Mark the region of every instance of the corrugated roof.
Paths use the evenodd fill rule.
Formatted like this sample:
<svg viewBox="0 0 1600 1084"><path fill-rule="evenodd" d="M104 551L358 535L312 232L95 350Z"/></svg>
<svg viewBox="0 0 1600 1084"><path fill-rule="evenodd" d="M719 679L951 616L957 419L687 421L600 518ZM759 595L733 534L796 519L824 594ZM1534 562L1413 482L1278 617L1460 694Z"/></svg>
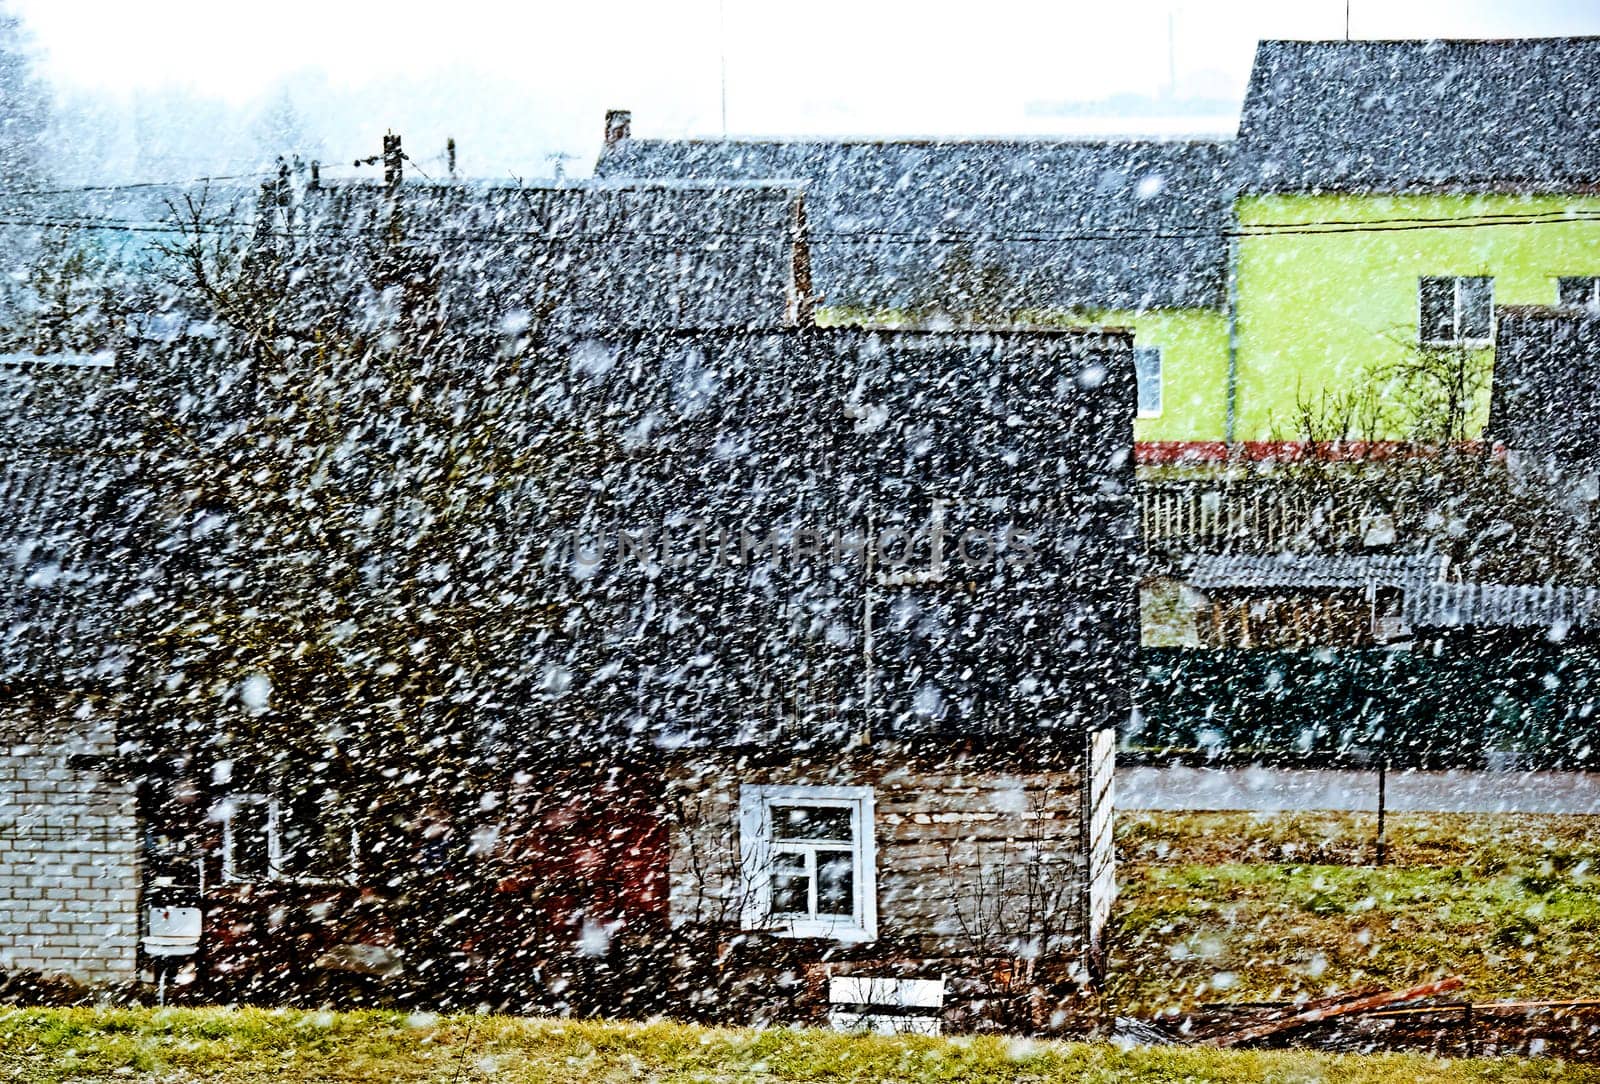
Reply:
<svg viewBox="0 0 1600 1084"><path fill-rule="evenodd" d="M1600 623L1600 588L1561 586L1515 585L1484 583L1418 583L1406 591L1402 609L1404 622L1416 628L1508 627L1593 628Z"/></svg>
<svg viewBox="0 0 1600 1084"><path fill-rule="evenodd" d="M1226 231L1231 216L1231 145L1217 142L621 140L604 149L595 169L599 177L693 178L707 180L786 178L806 181L815 279L823 304L876 309L926 307L965 311L984 306L1003 311L1028 308L1224 307Z"/></svg>
<svg viewBox="0 0 1600 1084"><path fill-rule="evenodd" d="M1352 590L1375 586L1405 588L1414 584L1442 579L1449 559L1433 555L1313 555L1284 553L1265 556L1204 554L1197 557L1185 581L1198 590L1268 588L1314 590Z"/></svg>
<svg viewBox="0 0 1600 1084"><path fill-rule="evenodd" d="M1600 37L1568 37L1483 41L1264 41L1258 46L1239 127L1242 156L1249 166L1248 187L1257 191L1322 189L1398 191L1439 187L1507 186L1563 190L1600 181Z"/></svg>

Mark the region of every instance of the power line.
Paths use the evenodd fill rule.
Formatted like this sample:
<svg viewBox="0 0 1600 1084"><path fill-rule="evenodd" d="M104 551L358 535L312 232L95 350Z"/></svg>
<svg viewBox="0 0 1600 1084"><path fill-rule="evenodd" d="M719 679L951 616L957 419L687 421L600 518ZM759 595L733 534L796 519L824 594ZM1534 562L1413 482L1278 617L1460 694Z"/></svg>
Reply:
<svg viewBox="0 0 1600 1084"><path fill-rule="evenodd" d="M810 230L804 238L809 245L890 244L906 246L1116 242L1131 240L1165 241L1248 239L1268 237L1400 232L1562 224L1600 221L1599 210L1580 212L1537 212L1520 215L1491 215L1452 219L1401 219L1244 225L1234 229L1177 229L1109 227L1083 232L1039 231L1005 233L944 231L932 234L906 230ZM784 239L784 231L727 230L687 228L681 231L610 229L578 235L503 226L467 230L443 225L404 223L399 230L405 237L465 242L527 240L574 243L611 243L617 241L679 241L708 238L769 242ZM25 217L0 211L0 226L91 231L180 234L196 225L191 221L158 222L91 216ZM319 233L392 233L391 226L322 222L298 231L268 230L261 235L284 239L307 238ZM198 225L220 229L257 230L256 219L204 218Z"/></svg>
<svg viewBox="0 0 1600 1084"><path fill-rule="evenodd" d="M203 176L184 180L135 182L100 185L88 185L48 189L35 189L4 193L6 198L17 196L64 195L98 192L108 192L205 184L216 181L244 180L276 175L277 169L237 174Z"/></svg>

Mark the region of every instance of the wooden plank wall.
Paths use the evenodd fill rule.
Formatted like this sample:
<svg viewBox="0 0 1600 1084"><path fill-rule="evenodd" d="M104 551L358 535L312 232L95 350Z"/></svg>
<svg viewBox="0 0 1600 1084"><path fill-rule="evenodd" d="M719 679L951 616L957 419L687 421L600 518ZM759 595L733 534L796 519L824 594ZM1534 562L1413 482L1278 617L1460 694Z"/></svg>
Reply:
<svg viewBox="0 0 1600 1084"><path fill-rule="evenodd" d="M930 955L1010 955L1036 951L1082 958L1087 869L1080 760L1049 768L981 762L958 757L914 761L888 751L758 766L714 754L682 757L671 768L666 806L671 825L670 907L673 924L709 924L736 930L740 914L738 810L739 784L868 785L874 787L879 936L883 941L919 941Z"/></svg>

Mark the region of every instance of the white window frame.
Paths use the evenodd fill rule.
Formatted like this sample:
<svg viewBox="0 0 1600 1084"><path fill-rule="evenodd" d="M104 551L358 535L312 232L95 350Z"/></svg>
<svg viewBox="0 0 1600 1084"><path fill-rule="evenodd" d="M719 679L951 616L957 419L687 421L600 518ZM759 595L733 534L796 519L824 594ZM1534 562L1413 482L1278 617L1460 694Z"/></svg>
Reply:
<svg viewBox="0 0 1600 1084"><path fill-rule="evenodd" d="M849 942L872 941L877 937L874 817L874 795L871 787L746 784L740 786L740 840L742 907L742 927L748 930L761 930L788 937L827 938ZM774 805L796 805L850 809L851 813L854 899L851 916L776 916L772 914L772 857L775 852L771 812ZM785 850L805 850L804 844L785 846Z"/></svg>
<svg viewBox="0 0 1600 1084"><path fill-rule="evenodd" d="M1422 346L1456 346L1479 347L1492 345L1494 337L1494 275L1419 275L1417 291L1417 307L1419 332L1418 341ZM1430 281L1450 280L1452 287L1452 315L1453 337L1445 339L1425 337L1428 332L1423 320L1424 310L1423 291L1425 282ZM1462 333L1463 313L1462 288L1467 279L1487 279L1489 295L1489 332L1486 338L1465 338Z"/></svg>
<svg viewBox="0 0 1600 1084"><path fill-rule="evenodd" d="M1146 344L1142 345L1135 344L1136 418L1156 418L1162 416L1164 404L1164 353L1161 347ZM1156 367L1155 387L1156 391L1156 402L1153 409L1147 409L1140 400L1139 391L1141 384L1139 377L1138 359L1140 352L1154 355Z"/></svg>
<svg viewBox="0 0 1600 1084"><path fill-rule="evenodd" d="M276 798L262 793L232 793L227 796L227 814L223 819L222 860L222 880L229 883L255 883L281 880L281 837L279 829L280 806ZM262 878L241 874L237 867L234 827L236 814L245 806L266 806L266 829L267 863Z"/></svg>
<svg viewBox="0 0 1600 1084"><path fill-rule="evenodd" d="M332 878L293 875L283 868L284 839L282 803L277 794L247 793L230 793L227 798L227 814L222 821L222 880L231 883L355 884L360 845L359 832L352 824L348 860L345 876ZM241 874L237 868L234 834L234 816L245 805L266 806L267 867L260 878Z"/></svg>

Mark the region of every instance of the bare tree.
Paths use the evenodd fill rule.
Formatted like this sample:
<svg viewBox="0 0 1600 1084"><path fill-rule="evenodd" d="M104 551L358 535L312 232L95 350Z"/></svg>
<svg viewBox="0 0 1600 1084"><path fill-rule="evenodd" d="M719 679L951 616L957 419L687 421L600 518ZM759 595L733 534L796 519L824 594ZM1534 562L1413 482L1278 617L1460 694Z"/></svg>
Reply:
<svg viewBox="0 0 1600 1084"><path fill-rule="evenodd" d="M528 339L445 331L438 255L394 232L319 237L271 187L253 233L199 195L174 207L174 237L165 247L165 275L192 334L143 353L121 394L140 426L134 453L149 508L161 526L150 548L161 570L140 608L137 717L151 721L153 748L186 748L307 790L338 789L358 808L363 841L400 900L416 910L414 955L438 957L461 913L456 898L476 867L462 858L480 796L494 787L506 720L540 705L539 675L528 666L530 638L561 633L552 572L523 538L559 518L547 482L576 451L539 412L544 357ZM441 837L424 837L441 817L454 826Z"/></svg>
<svg viewBox="0 0 1600 1084"><path fill-rule="evenodd" d="M1026 829L1019 838L1000 841L998 856L975 843L966 866L956 844L947 844L947 883L956 928L965 950L1001 963L994 972L998 1017L1009 1026L1029 1030L1042 1026L1055 984L1050 974L1050 964L1070 957L1077 946L1073 940L1074 895L1082 886L1075 848L1059 838L1060 812L1069 797L1051 786L1029 789L1024 820Z"/></svg>

